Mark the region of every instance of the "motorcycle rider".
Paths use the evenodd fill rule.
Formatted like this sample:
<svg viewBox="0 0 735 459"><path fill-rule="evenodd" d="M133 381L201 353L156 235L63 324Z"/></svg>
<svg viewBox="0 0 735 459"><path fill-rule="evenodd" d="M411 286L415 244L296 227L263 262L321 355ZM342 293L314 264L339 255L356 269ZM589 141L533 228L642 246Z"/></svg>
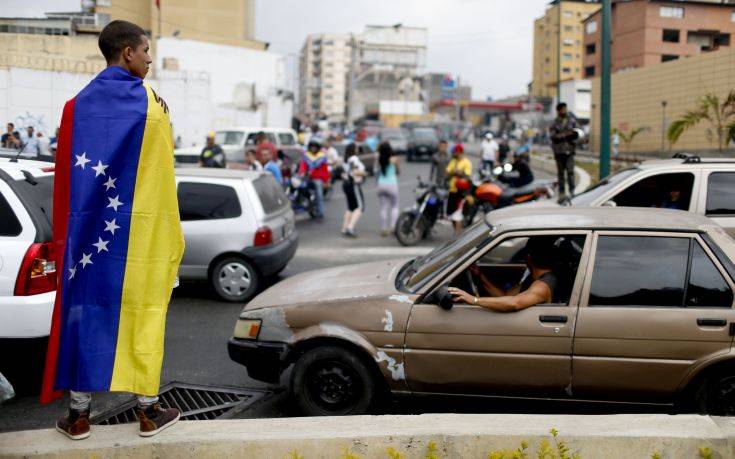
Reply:
<svg viewBox="0 0 735 459"><path fill-rule="evenodd" d="M517 172L517 175L513 175L511 176L503 174L498 177L501 182L505 183L514 188L519 188L527 185L533 182L534 176L531 170L529 162L529 155L528 150L519 148L515 153L512 165L512 172Z"/></svg>
<svg viewBox="0 0 735 459"><path fill-rule="evenodd" d="M446 187L447 181L446 169L450 159L448 152L448 144L446 140L441 140L438 145L438 151L432 156L432 160L430 174L430 181L437 186L444 188Z"/></svg>
<svg viewBox="0 0 735 459"><path fill-rule="evenodd" d="M208 132L206 139L206 143L201 152L199 158L199 167L218 168L226 168L226 158L223 150L215 141L215 131Z"/></svg>
<svg viewBox="0 0 735 459"><path fill-rule="evenodd" d="M565 189L565 177L568 184L569 193L569 197L573 197L575 186L574 167L575 149L574 136L577 134L573 131L579 127L576 118L568 112L566 103L562 102L556 105L557 117L549 128L549 132L552 143L552 147L557 167L559 195L561 201L566 194Z"/></svg>
<svg viewBox="0 0 735 459"><path fill-rule="evenodd" d="M449 182L449 193L447 210L453 223L455 237L461 235L463 224L463 209L465 196L469 187L469 181L472 174L472 164L470 160L465 157L463 145L460 142L453 147L453 157L446 167L446 175Z"/></svg>
<svg viewBox="0 0 735 459"><path fill-rule="evenodd" d="M327 163L327 157L318 141L313 140L309 142L307 151L302 153L302 159L299 168L299 175L303 176L308 175L314 188L317 210L315 219L320 220L324 219L324 187L329 185L330 179L330 175Z"/></svg>

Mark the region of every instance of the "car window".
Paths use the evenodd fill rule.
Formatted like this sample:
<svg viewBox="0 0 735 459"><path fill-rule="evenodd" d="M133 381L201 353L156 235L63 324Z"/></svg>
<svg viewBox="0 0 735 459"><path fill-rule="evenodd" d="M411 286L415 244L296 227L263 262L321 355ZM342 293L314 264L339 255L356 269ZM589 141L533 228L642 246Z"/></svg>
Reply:
<svg viewBox="0 0 735 459"><path fill-rule="evenodd" d="M641 236L600 236L597 243L589 300L589 306L674 306L678 307L683 306L689 250L689 238Z"/></svg>
<svg viewBox="0 0 735 459"><path fill-rule="evenodd" d="M296 142L292 134L290 133L279 133L278 136L279 140L279 144L285 146L291 146L296 144Z"/></svg>
<svg viewBox="0 0 735 459"><path fill-rule="evenodd" d="M616 187L620 183L627 179L639 171L637 168L628 168L608 177L595 184L582 193L572 198L571 204L575 206L590 206L598 198Z"/></svg>
<svg viewBox="0 0 735 459"><path fill-rule="evenodd" d="M18 219L10 205L4 196L0 192L0 236L18 236L22 231L22 227Z"/></svg>
<svg viewBox="0 0 735 459"><path fill-rule="evenodd" d="M245 133L238 131L220 131L215 134L215 142L219 145L240 145L240 144Z"/></svg>
<svg viewBox="0 0 735 459"><path fill-rule="evenodd" d="M266 134L266 138L267 140L275 145L277 142L276 138L274 134L270 132L267 132Z"/></svg>
<svg viewBox="0 0 735 459"><path fill-rule="evenodd" d="M638 181L616 195L612 199L618 206L635 207L649 207L668 208L682 210L689 210L694 180L694 174L687 172L683 173L667 173L650 176Z"/></svg>
<svg viewBox="0 0 735 459"><path fill-rule="evenodd" d="M54 177L51 174L46 176L36 177L34 179L35 184L24 179L17 180L17 187L22 189L25 195L39 208L46 218L49 225L51 225L53 220L52 212L53 208Z"/></svg>
<svg viewBox="0 0 735 459"><path fill-rule="evenodd" d="M265 213L269 214L289 206L290 202L284 193L282 188L271 175L263 175L253 182L254 187L263 207Z"/></svg>
<svg viewBox="0 0 735 459"><path fill-rule="evenodd" d="M231 186L215 184L191 182L181 182L178 187L178 198L181 221L209 220L233 218L241 216L241 207L235 189Z"/></svg>
<svg viewBox="0 0 735 459"><path fill-rule="evenodd" d="M721 172L718 172L709 174L707 193L706 215L735 215L735 173Z"/></svg>
<svg viewBox="0 0 735 459"><path fill-rule="evenodd" d="M692 307L731 307L733 300L733 292L713 262L700 245L695 242L693 246L690 276L687 288L686 305Z"/></svg>
<svg viewBox="0 0 735 459"><path fill-rule="evenodd" d="M255 145L256 143L256 141L257 133L249 133L246 139L246 145Z"/></svg>

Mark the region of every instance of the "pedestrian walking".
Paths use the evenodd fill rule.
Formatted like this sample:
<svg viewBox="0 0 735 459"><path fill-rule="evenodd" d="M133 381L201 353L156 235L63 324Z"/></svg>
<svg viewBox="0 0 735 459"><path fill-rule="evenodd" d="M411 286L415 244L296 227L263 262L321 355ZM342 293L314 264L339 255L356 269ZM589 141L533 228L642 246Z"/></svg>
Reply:
<svg viewBox="0 0 735 459"><path fill-rule="evenodd" d="M56 158L53 212L53 248L49 250L55 256L58 284L49 340L41 399L45 404L61 396L61 390L71 390L69 411L57 420L56 429L69 438L78 440L90 436L89 416L92 392L130 392L138 395L139 435L151 436L178 421L180 414L176 408L163 409L158 401L166 312L184 248L174 175L173 138L167 104L143 81L151 63L148 38L143 29L127 21L114 20L100 32L98 43L108 66L64 106Z"/></svg>
<svg viewBox="0 0 735 459"><path fill-rule="evenodd" d="M366 174L364 165L359 158L357 154L357 149L355 143L350 143L345 147L344 162L342 169L343 191L346 197L347 205L347 209L344 215L341 233L347 237L356 237L355 229L356 225L364 211L364 200L361 185Z"/></svg>
<svg viewBox="0 0 735 459"><path fill-rule="evenodd" d="M203 148L199 158L199 163L200 167L215 168L226 168L226 158L223 150L215 141L215 132L212 131L208 133L205 146Z"/></svg>
<svg viewBox="0 0 735 459"><path fill-rule="evenodd" d="M481 169L490 172L493 170L494 166L499 160L499 144L496 142L492 133L488 132L485 135L481 143Z"/></svg>
<svg viewBox="0 0 735 459"><path fill-rule="evenodd" d="M556 105L557 116L549 130L549 134L557 168L558 184L560 199L562 199L566 196L565 183L568 184L569 197L573 197L575 186L574 168L575 150L575 145L573 141L574 135L574 129L579 128L575 117L568 112L566 103L563 102Z"/></svg>
<svg viewBox="0 0 735 459"><path fill-rule="evenodd" d="M381 230L381 236L386 237L391 234L395 228L399 213L399 196L398 181L397 177L400 173L400 163L388 142L384 141L377 146L379 167L377 192L380 206Z"/></svg>

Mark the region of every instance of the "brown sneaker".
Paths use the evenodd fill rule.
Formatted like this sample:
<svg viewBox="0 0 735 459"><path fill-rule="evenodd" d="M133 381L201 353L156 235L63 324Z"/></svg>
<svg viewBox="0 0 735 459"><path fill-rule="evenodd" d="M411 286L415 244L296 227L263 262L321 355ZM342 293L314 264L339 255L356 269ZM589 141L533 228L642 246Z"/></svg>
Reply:
<svg viewBox="0 0 735 459"><path fill-rule="evenodd" d="M70 409L68 413L57 420L56 425L56 430L73 440L81 440L90 436L89 410L83 411L78 411Z"/></svg>
<svg viewBox="0 0 735 459"><path fill-rule="evenodd" d="M140 423L140 427L139 436L147 437L155 435L164 429L176 423L180 417L180 411L175 408L163 409L159 403L155 403L143 410L139 408L137 413Z"/></svg>

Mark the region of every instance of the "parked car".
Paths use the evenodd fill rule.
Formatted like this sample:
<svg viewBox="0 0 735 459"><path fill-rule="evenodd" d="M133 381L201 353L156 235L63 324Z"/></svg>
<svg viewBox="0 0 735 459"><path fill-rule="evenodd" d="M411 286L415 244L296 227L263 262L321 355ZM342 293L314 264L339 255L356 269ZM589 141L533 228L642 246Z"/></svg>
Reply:
<svg viewBox="0 0 735 459"><path fill-rule="evenodd" d="M435 129L431 128L418 127L411 130L408 146L407 155L407 161L411 161L416 157L431 157L438 149L439 138L438 137Z"/></svg>
<svg viewBox="0 0 735 459"><path fill-rule="evenodd" d="M226 301L239 302L248 300L259 290L265 278L275 275L284 269L295 253L298 243L298 234L295 228L294 214L289 200L276 180L268 173L226 169L197 169L185 168L176 170L177 191L183 231L186 243L186 247L179 271L180 280L207 280L220 298Z"/></svg>
<svg viewBox="0 0 735 459"><path fill-rule="evenodd" d="M230 358L246 366L251 378L274 382L291 365L289 385L298 407L309 415L364 414L388 393L439 394L673 404L713 414L735 414L735 352L732 348L734 327L735 243L714 221L691 213L664 209L531 207L514 206L494 211L454 240L421 257L339 267L300 274L275 285L252 300L241 313L228 344ZM448 296L448 285L472 291L481 285L474 272L477 268L496 282L511 288L525 277L525 247L530 239L542 237L552 245L556 279L555 303L532 306L516 312L501 313L468 304L454 304Z"/></svg>
<svg viewBox="0 0 735 459"><path fill-rule="evenodd" d="M405 154L408 149L408 137L403 129L397 128L382 128L379 133L379 139L382 141L387 141L395 153L400 154Z"/></svg>
<svg viewBox="0 0 735 459"><path fill-rule="evenodd" d="M53 164L35 160L20 159L16 162L9 161L16 153L12 152L0 158L0 350L0 371L14 385L17 393L32 393L39 389L56 291L56 266L54 262L51 230L53 185Z"/></svg>
<svg viewBox="0 0 735 459"><path fill-rule="evenodd" d="M280 154L288 156L293 161L298 162L303 148L298 144L296 133L293 129L281 128L247 127L224 129L215 131L215 142L223 148L227 162L243 162L245 150L249 148L255 148L256 136L258 132L264 132L268 140L274 144ZM197 164L203 147L203 145L176 149L174 153L177 166L192 164Z"/></svg>
<svg viewBox="0 0 735 459"><path fill-rule="evenodd" d="M678 208L709 217L722 226L731 236L735 237L735 160L728 158L704 158L679 154L670 159L645 161L640 164L620 171L599 182L584 192L574 197L567 203L573 206L597 206L660 207Z"/></svg>

